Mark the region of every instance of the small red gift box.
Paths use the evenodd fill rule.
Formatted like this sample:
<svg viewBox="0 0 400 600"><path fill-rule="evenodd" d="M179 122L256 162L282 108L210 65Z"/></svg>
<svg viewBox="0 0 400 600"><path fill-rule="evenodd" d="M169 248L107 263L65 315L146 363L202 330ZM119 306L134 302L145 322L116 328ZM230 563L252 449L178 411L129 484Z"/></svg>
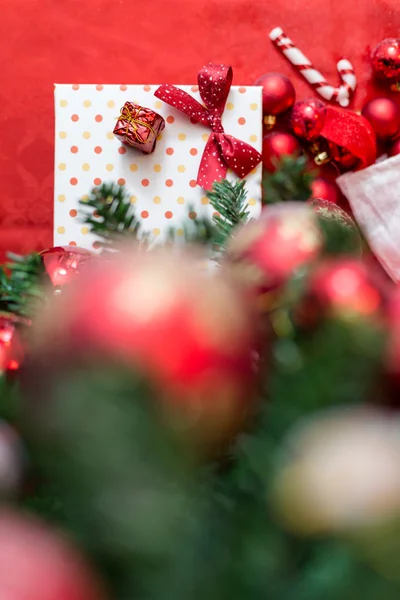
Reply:
<svg viewBox="0 0 400 600"><path fill-rule="evenodd" d="M153 153L155 146L157 137L165 127L165 122L162 116L150 109L135 104L127 101L121 110L121 113L115 126L113 133L121 142L137 149L144 153Z"/></svg>

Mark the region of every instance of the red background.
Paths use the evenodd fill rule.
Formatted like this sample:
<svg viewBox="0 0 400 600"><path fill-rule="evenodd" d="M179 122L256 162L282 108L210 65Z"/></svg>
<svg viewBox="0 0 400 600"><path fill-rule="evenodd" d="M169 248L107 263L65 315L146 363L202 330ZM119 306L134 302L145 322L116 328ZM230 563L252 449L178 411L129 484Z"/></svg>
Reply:
<svg viewBox="0 0 400 600"><path fill-rule="evenodd" d="M1 175L0 224L0 256L7 250L23 252L52 246L54 118L53 83L195 83L197 71L204 63L217 61L231 64L234 69L234 83L247 85L268 71L279 71L291 77L300 98L312 95L308 87L270 43L267 33L278 24L327 77L336 84L335 62L343 56L350 59L355 67L359 82L352 108L359 108L368 96L381 92L372 87L369 52L384 37L396 37L400 31L400 9L395 11L397 0L179 0L0 0L0 37L2 48L0 55L0 171Z"/></svg>

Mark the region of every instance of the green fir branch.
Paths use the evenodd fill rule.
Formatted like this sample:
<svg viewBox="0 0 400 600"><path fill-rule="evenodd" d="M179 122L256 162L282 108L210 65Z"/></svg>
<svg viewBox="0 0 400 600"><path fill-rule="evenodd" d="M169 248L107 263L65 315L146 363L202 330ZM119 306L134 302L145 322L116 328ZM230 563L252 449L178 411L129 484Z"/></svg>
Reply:
<svg viewBox="0 0 400 600"><path fill-rule="evenodd" d="M217 213L213 216L213 220L216 227L216 243L224 246L227 240L232 234L233 230L239 225L244 224L249 220L249 206L247 202L247 192L245 188L245 180L232 183L227 180L214 183L212 190L206 193L211 205Z"/></svg>
<svg viewBox="0 0 400 600"><path fill-rule="evenodd" d="M278 164L275 172L271 173L264 173L263 184L263 200L264 204L268 204L287 201L306 201L311 198L312 191L311 186L315 177L314 173L309 171L307 164L308 160L306 156L293 157L291 156L284 156Z"/></svg>
<svg viewBox="0 0 400 600"><path fill-rule="evenodd" d="M30 317L36 310L39 305L44 302L45 294L43 284L46 277L43 261L39 254L35 253L24 256L9 253L8 256L10 260L7 264L0 267L0 310L10 312L17 315L25 317Z"/></svg>

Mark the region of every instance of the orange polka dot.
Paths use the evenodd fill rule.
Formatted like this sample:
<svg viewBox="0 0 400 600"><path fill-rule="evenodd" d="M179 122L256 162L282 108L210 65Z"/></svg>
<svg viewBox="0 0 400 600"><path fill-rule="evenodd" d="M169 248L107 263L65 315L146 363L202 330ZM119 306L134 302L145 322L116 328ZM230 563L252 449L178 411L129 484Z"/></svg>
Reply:
<svg viewBox="0 0 400 600"><path fill-rule="evenodd" d="M196 148L192 148L190 149L190 153L192 156L196 156L198 154L198 150Z"/></svg>
<svg viewBox="0 0 400 600"><path fill-rule="evenodd" d="M120 154L125 154L126 152L126 148L124 146L120 146L120 149L119 147L118 151Z"/></svg>
<svg viewBox="0 0 400 600"><path fill-rule="evenodd" d="M191 180L189 184L191 186L189 187L195 188L197 186L197 182L195 180Z"/></svg>
<svg viewBox="0 0 400 600"><path fill-rule="evenodd" d="M144 91L148 92L151 91L151 87L150 85L146 85L143 87Z"/></svg>
<svg viewBox="0 0 400 600"><path fill-rule="evenodd" d="M199 89L197 85L195 85L191 87L191 91L195 93L198 92Z"/></svg>
<svg viewBox="0 0 400 600"><path fill-rule="evenodd" d="M79 86L80 88L79 84L73 84L72 87L72 89L76 91L77 90L79 90Z"/></svg>
<svg viewBox="0 0 400 600"><path fill-rule="evenodd" d="M77 246L77 243L74 241L70 241L68 244L68 245L73 246Z"/></svg>
<svg viewBox="0 0 400 600"><path fill-rule="evenodd" d="M172 187L173 185L173 180L169 179L167 179L165 183L166 186L168 187Z"/></svg>
<svg viewBox="0 0 400 600"><path fill-rule="evenodd" d="M148 179L143 179L141 183L142 185L142 186L146 187L149 186L150 183Z"/></svg>
<svg viewBox="0 0 400 600"><path fill-rule="evenodd" d="M76 153L78 152L78 148L77 146L73 146L70 148L70 152L75 154Z"/></svg>
<svg viewBox="0 0 400 600"><path fill-rule="evenodd" d="M95 121L97 122L101 122L103 119L102 115L99 114L95 116Z"/></svg>
<svg viewBox="0 0 400 600"><path fill-rule="evenodd" d="M97 145L94 149L94 152L97 154L101 154L102 152L102 147L98 146Z"/></svg>
<svg viewBox="0 0 400 600"><path fill-rule="evenodd" d="M69 215L72 217L76 217L77 215L77 210L73 209L72 208L69 212Z"/></svg>
<svg viewBox="0 0 400 600"><path fill-rule="evenodd" d="M166 149L166 154L169 155L173 155L174 153L174 149L170 147Z"/></svg>
<svg viewBox="0 0 400 600"><path fill-rule="evenodd" d="M165 213L165 217L168 219L171 219L173 215L174 214L170 211L166 211Z"/></svg>
<svg viewBox="0 0 400 600"><path fill-rule="evenodd" d="M175 123L174 122L175 120L173 116L168 116L167 119L166 119L169 124Z"/></svg>
<svg viewBox="0 0 400 600"><path fill-rule="evenodd" d="M102 181L100 178L95 178L94 181L94 185L98 186L101 185Z"/></svg>
<svg viewBox="0 0 400 600"><path fill-rule="evenodd" d="M99 84L97 85L96 86L96 90L98 91L102 91L103 89L103 85Z"/></svg>
<svg viewBox="0 0 400 600"><path fill-rule="evenodd" d="M141 217L144 219L148 218L149 214L148 211L144 210L141 213Z"/></svg>
<svg viewBox="0 0 400 600"><path fill-rule="evenodd" d="M243 94L244 93L246 92L246 87L239 87L238 91Z"/></svg>
<svg viewBox="0 0 400 600"><path fill-rule="evenodd" d="M125 85L120 85L120 89L121 91L125 91L127 90L127 86Z"/></svg>
<svg viewBox="0 0 400 600"><path fill-rule="evenodd" d="M217 211L216 211L213 213L213 217L220 217L220 213Z"/></svg>
<svg viewBox="0 0 400 600"><path fill-rule="evenodd" d="M245 125L246 121L247 120L243 117L240 117L238 120L239 125Z"/></svg>
<svg viewBox="0 0 400 600"><path fill-rule="evenodd" d="M101 243L97 241L96 241L92 243L92 247L93 249L97 249L101 248Z"/></svg>
<svg viewBox="0 0 400 600"><path fill-rule="evenodd" d="M118 184L121 186L125 185L126 184L126 180L123 178L119 178L118 180Z"/></svg>
<svg viewBox="0 0 400 600"><path fill-rule="evenodd" d="M70 180L70 184L75 186L76 184L77 186L78 180L77 178L76 178L71 178Z"/></svg>
<svg viewBox="0 0 400 600"><path fill-rule="evenodd" d="M73 114L71 117L71 119L73 122L77 122L79 120L79 116L77 114Z"/></svg>
<svg viewBox="0 0 400 600"><path fill-rule="evenodd" d="M197 213L193 211L190 211L188 217L189 215L189 218L193 220L196 219L197 215Z"/></svg>
<svg viewBox="0 0 400 600"><path fill-rule="evenodd" d="M99 211L94 210L93 213L93 217L95 218L99 218L100 216L98 212Z"/></svg>

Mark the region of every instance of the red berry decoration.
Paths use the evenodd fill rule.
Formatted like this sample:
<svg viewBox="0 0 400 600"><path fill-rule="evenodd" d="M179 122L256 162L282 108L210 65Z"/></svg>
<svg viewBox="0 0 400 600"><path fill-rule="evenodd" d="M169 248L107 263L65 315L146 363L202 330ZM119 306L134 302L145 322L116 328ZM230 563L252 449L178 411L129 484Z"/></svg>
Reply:
<svg viewBox="0 0 400 600"><path fill-rule="evenodd" d="M265 206L260 218L242 227L230 240L225 257L226 263L235 275L239 282L249 294L251 298L257 298L263 294L282 287L293 275L299 268L314 260L318 256L324 240L316 216L308 206L299 202L286 202Z"/></svg>
<svg viewBox="0 0 400 600"><path fill-rule="evenodd" d="M165 252L153 250L147 253L130 249L129 253L122 253L107 261L101 262L88 268L84 276L67 288L46 311L38 325L37 356L47 371L55 364L67 368L70 361L95 354L107 361L118 361L147 377L153 385L160 405L167 415L168 421L178 425L181 431L206 451L213 451L236 433L253 401L253 369L252 354L254 329L249 308L231 281L220 274L213 276L202 267L204 260L190 254L185 256L177 251Z"/></svg>
<svg viewBox="0 0 400 600"><path fill-rule="evenodd" d="M400 39L392 38L388 38L379 43L373 52L371 58L372 62L372 66L374 73L378 78L386 80L392 84L392 89L397 90L399 89L398 84L400 80Z"/></svg>
<svg viewBox="0 0 400 600"><path fill-rule="evenodd" d="M301 149L300 144L294 136L288 133L282 132L273 132L265 136L263 140L263 167L270 172L274 172L283 156L292 156L300 153Z"/></svg>
<svg viewBox="0 0 400 600"><path fill-rule="evenodd" d="M3 508L0 514L0 597L9 600L78 600L104 600L105 594L101 585L79 554L59 536L55 534L44 525L24 515L12 512Z"/></svg>
<svg viewBox="0 0 400 600"><path fill-rule="evenodd" d="M95 254L85 249L73 246L58 246L43 251L39 254L42 258L45 270L53 286L60 287L71 282L75 276L79 274L86 265L95 258Z"/></svg>
<svg viewBox="0 0 400 600"><path fill-rule="evenodd" d="M312 199L320 199L328 201L334 204L337 204L339 197L339 193L337 185L335 183L325 179L321 177L317 177L311 184L312 194Z"/></svg>
<svg viewBox="0 0 400 600"><path fill-rule="evenodd" d="M259 78L254 85L263 87L263 105L264 123L270 128L275 124L277 115L284 113L292 107L295 101L295 90L293 85L287 77L277 73L269 73Z"/></svg>
<svg viewBox="0 0 400 600"><path fill-rule="evenodd" d="M292 110L290 118L290 124L293 131L296 136L304 140L311 142L316 140L320 135L324 125L326 109L325 104L317 99L312 98L302 101L296 102Z"/></svg>
<svg viewBox="0 0 400 600"><path fill-rule="evenodd" d="M361 114L369 121L377 137L382 140L388 140L396 135L400 128L400 110L397 104L392 99L382 97L380 98L376 98L368 102L364 107Z"/></svg>
<svg viewBox="0 0 400 600"><path fill-rule="evenodd" d="M29 325L30 324L28 320L18 317L10 313L0 312L0 374L10 373L19 369L24 356L24 348L20 336L20 329Z"/></svg>
<svg viewBox="0 0 400 600"><path fill-rule="evenodd" d="M400 138L398 138L391 144L388 150L388 155L391 157L400 154Z"/></svg>

